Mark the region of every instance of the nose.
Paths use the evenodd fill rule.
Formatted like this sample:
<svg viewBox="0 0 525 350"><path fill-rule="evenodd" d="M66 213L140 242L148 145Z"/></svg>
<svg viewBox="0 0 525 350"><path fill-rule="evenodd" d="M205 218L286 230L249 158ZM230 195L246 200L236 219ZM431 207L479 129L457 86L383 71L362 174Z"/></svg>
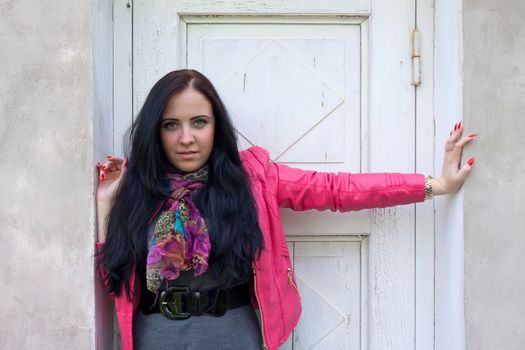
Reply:
<svg viewBox="0 0 525 350"><path fill-rule="evenodd" d="M183 127L181 136L179 140L180 143L184 145L188 145L194 142L195 139L192 133L191 132L190 128L186 127Z"/></svg>

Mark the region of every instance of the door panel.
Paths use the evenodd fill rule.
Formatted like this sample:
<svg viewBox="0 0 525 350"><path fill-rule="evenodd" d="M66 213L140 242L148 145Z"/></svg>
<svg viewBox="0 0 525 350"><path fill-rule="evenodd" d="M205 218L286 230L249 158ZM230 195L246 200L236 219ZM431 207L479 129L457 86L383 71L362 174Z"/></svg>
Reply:
<svg viewBox="0 0 525 350"><path fill-rule="evenodd" d="M361 242L355 242L302 242L293 242L294 248L294 267L296 279L303 299L303 313L294 334L294 349L358 349L360 344L360 255Z"/></svg>

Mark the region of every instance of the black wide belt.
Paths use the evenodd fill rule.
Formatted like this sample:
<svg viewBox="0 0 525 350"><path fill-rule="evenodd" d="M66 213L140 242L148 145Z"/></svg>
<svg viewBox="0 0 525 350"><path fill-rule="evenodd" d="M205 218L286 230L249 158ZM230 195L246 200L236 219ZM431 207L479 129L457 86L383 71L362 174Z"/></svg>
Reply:
<svg viewBox="0 0 525 350"><path fill-rule="evenodd" d="M227 310L250 304L250 295L247 283L231 288L223 288L207 291L191 291L189 286L172 286L162 292L158 302L159 312L167 318L171 320L179 320L186 319L193 315L197 316L202 315L207 315L219 317L225 314Z"/></svg>

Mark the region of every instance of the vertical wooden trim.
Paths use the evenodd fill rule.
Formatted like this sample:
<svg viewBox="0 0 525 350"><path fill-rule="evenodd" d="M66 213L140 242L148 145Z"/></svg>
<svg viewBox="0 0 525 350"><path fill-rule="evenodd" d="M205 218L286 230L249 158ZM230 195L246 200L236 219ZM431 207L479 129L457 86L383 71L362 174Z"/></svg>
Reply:
<svg viewBox="0 0 525 350"><path fill-rule="evenodd" d="M92 6L93 16L92 20L93 67L93 147L93 176L98 176L98 171L95 170L94 165L97 161L103 161L105 156L113 151L113 93L112 84L113 68L112 64L113 56L113 38L112 7L111 2L100 0L94 0ZM93 344L94 349L107 349L113 346L113 309L112 304L100 279L93 258L94 308L95 326ZM94 242L97 236L96 213L93 218L94 222L93 238ZM97 179L93 178L93 193L96 193ZM95 201L93 201L93 209L95 209ZM93 248L96 246L93 241Z"/></svg>
<svg viewBox="0 0 525 350"><path fill-rule="evenodd" d="M183 17L179 17L178 22L179 39L178 41L179 69L186 68L188 67L187 60L188 60L187 53L188 38L187 29L188 24ZM195 69L197 68L191 67Z"/></svg>
<svg viewBox="0 0 525 350"><path fill-rule="evenodd" d="M368 19L360 25L361 37L361 54L360 61L361 67L360 71L361 73L361 94L360 117L360 127L361 133L360 144L361 148L360 159L360 172L369 172L369 133L370 105L369 107L370 99L370 48L371 44L370 27L370 19Z"/></svg>
<svg viewBox="0 0 525 350"><path fill-rule="evenodd" d="M421 57L420 73L422 82L419 86L414 86L416 99L415 121L416 125L416 172L425 174L438 175L434 168L434 77L434 0L416 0L416 21L419 32L420 44L419 49ZM415 276L415 349L434 349L434 201L428 201L416 205L415 229L416 233L415 240L416 267Z"/></svg>
<svg viewBox="0 0 525 350"><path fill-rule="evenodd" d="M360 158L360 173L369 172L369 145L370 95L370 52L371 46L370 23L370 17L360 25L361 37L361 55L360 59L361 69L361 83L360 128L361 132L360 145L361 149ZM366 237L361 243L361 288L360 337L361 339L360 350L369 350L369 319L370 306L369 301L371 290L370 292L369 263L370 256L369 249L369 237Z"/></svg>
<svg viewBox="0 0 525 350"><path fill-rule="evenodd" d="M171 0L160 0L156 1L133 1L133 101L134 116L138 112L151 88L161 77L170 72L179 68L179 51L180 47L178 30L180 17L178 11L180 4Z"/></svg>
<svg viewBox="0 0 525 350"><path fill-rule="evenodd" d="M372 38L370 54L371 70L370 87L369 172L402 172L413 173L415 166L415 98L412 82L411 49L411 32L415 25L414 0L375 0L373 4L370 29ZM372 230L369 243L370 248L369 349L414 349L415 329L414 324L415 310L415 217L414 204L371 210Z"/></svg>
<svg viewBox="0 0 525 350"><path fill-rule="evenodd" d="M361 342L360 347L361 350L369 350L369 340L368 342L369 333L368 332L369 328L368 324L369 320L369 295L370 291L369 276L369 237L366 237L361 243L360 249L361 259L361 280L360 287L361 285L360 298L361 302L360 325Z"/></svg>
<svg viewBox="0 0 525 350"><path fill-rule="evenodd" d="M461 350L465 348L463 271L464 267L463 190L456 194L447 196L440 196L434 199L435 209L435 350ZM463 112L463 73L462 69L463 61L463 9L461 0L435 1L435 92L434 90L436 124L435 167L437 176L441 173L445 142L455 123L461 120Z"/></svg>
<svg viewBox="0 0 525 350"><path fill-rule="evenodd" d="M132 45L132 34L133 2L130 0L114 0L113 7L114 26L113 31L114 41L113 54L114 58L113 62L114 68L113 82L114 98L113 104L114 114L113 148L116 155L123 156L122 143L124 134L133 121L133 99L132 95L133 89L133 79L132 70L133 66Z"/></svg>

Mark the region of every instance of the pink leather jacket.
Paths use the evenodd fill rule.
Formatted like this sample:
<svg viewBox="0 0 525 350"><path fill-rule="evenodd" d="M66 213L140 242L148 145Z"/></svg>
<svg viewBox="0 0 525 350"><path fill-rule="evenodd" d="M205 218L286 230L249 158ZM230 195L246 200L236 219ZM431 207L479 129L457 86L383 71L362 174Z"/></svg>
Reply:
<svg viewBox="0 0 525 350"><path fill-rule="evenodd" d="M261 328L264 342L263 349L276 350L285 342L298 322L301 312L301 301L291 263L278 208L289 208L299 211L311 209L338 211L352 211L370 208L379 208L425 201L424 174L378 173L341 173L337 174L302 170L271 162L267 151L260 147L255 146L239 153L243 164L250 177L252 191L258 212L259 224L264 236L265 248L257 259L253 263L255 292L252 299L253 306L259 308L261 316ZM132 292L134 302L129 301L124 293L114 299L122 340L122 350L133 350L132 326L133 314L138 307L140 298L138 281L132 273L130 285L135 286ZM97 242L97 250L104 244Z"/></svg>

